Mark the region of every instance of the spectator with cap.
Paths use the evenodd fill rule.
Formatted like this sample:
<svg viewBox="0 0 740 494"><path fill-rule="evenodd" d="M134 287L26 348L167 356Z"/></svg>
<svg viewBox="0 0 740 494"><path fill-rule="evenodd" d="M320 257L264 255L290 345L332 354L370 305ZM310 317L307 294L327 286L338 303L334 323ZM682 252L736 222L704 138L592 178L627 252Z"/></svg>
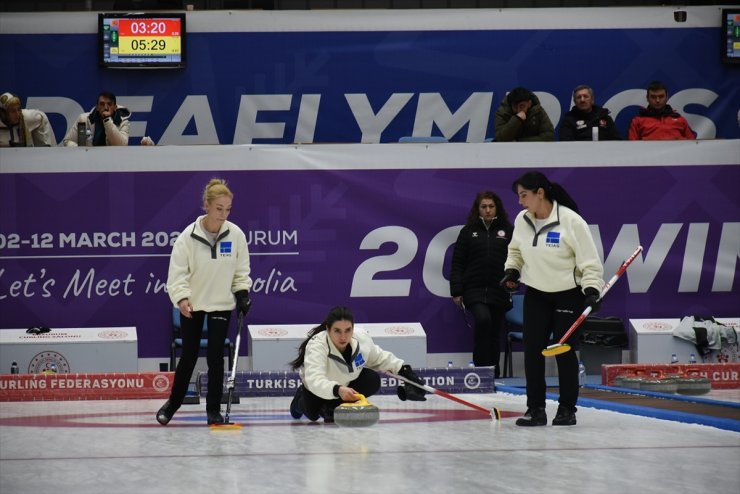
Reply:
<svg viewBox="0 0 740 494"><path fill-rule="evenodd" d="M554 128L547 114L540 104L539 99L529 90L523 87L518 87L511 90L508 95L504 98L495 114L495 140L499 142L524 141L554 141Z"/></svg>
<svg viewBox="0 0 740 494"><path fill-rule="evenodd" d="M0 147L26 147L51 146L56 145L56 140L47 116L44 112L36 109L23 109L19 96L7 92L0 95Z"/></svg>
<svg viewBox="0 0 740 494"><path fill-rule="evenodd" d="M130 112L127 108L117 105L115 95L110 92L101 92L98 96L96 106L90 113L81 113L63 139L64 146L128 146Z"/></svg>
<svg viewBox="0 0 740 494"><path fill-rule="evenodd" d="M628 134L629 140L695 140L696 135L689 125L686 119L675 111L668 103L668 89L661 81L653 81L648 85L646 98L648 103L647 108L642 108L636 116L631 120Z"/></svg>
<svg viewBox="0 0 740 494"><path fill-rule="evenodd" d="M595 104L593 89L586 85L578 85L573 92L573 100L574 106L565 115L559 129L559 141L622 140L619 132L611 116L609 110Z"/></svg>

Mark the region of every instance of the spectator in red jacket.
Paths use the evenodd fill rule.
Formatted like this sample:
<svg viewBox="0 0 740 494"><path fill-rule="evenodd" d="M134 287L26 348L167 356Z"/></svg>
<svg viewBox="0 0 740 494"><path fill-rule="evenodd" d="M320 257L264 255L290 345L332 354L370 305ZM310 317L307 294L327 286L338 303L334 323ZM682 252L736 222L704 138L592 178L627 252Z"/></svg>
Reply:
<svg viewBox="0 0 740 494"><path fill-rule="evenodd" d="M642 108L636 116L631 121L628 134L629 140L688 140L695 139L696 135L690 127L687 121L667 104L668 94L666 86L661 81L652 81L647 88L647 108Z"/></svg>

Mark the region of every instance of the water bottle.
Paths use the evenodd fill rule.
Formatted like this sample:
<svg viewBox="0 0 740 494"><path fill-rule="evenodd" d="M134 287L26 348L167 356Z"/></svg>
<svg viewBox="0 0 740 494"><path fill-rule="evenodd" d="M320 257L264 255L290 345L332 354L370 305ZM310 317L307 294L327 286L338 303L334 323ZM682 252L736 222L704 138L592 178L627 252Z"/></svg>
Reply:
<svg viewBox="0 0 740 494"><path fill-rule="evenodd" d="M77 123L77 145L80 147L86 146L86 138L87 134L86 129L86 124L83 120Z"/></svg>
<svg viewBox="0 0 740 494"><path fill-rule="evenodd" d="M671 360L671 364L678 364L679 362L678 358L676 353L672 353Z"/></svg>
<svg viewBox="0 0 740 494"><path fill-rule="evenodd" d="M469 360L469 365L467 365L471 368L474 368L475 366L474 362L471 360L470 362Z"/></svg>
<svg viewBox="0 0 740 494"><path fill-rule="evenodd" d="M579 361L578 365L579 373L578 375L579 387L581 387L585 386L586 382L586 370L585 366L582 361Z"/></svg>
<svg viewBox="0 0 740 494"><path fill-rule="evenodd" d="M696 357L694 353L691 353L689 358L689 362L692 364L696 364L697 362Z"/></svg>
<svg viewBox="0 0 740 494"><path fill-rule="evenodd" d="M86 137L85 141L87 146L89 147L93 145L92 142L92 133L90 128L86 128L86 132L85 133Z"/></svg>
<svg viewBox="0 0 740 494"><path fill-rule="evenodd" d="M448 368L452 368L453 366L453 361L451 360L449 360L447 366Z"/></svg>
<svg viewBox="0 0 740 494"><path fill-rule="evenodd" d="M592 141L598 141L599 139L599 127L597 126L593 127L592 128Z"/></svg>
<svg viewBox="0 0 740 494"><path fill-rule="evenodd" d="M18 365L16 361L13 361L11 365L10 373L13 374L19 374L19 369Z"/></svg>

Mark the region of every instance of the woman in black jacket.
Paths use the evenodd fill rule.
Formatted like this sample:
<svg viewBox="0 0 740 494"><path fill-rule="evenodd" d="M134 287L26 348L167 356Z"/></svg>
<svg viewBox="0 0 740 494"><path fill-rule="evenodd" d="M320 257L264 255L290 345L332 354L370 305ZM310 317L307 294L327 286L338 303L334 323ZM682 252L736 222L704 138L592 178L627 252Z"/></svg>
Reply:
<svg viewBox="0 0 740 494"><path fill-rule="evenodd" d="M511 307L511 296L498 284L504 273L504 265L513 229L499 196L490 191L482 191L477 194L468 216L466 224L461 230L454 247L450 280L451 295L454 303L460 307L470 310L475 320L473 361L476 366L495 366L495 376L499 377L500 346L501 332L505 314Z"/></svg>

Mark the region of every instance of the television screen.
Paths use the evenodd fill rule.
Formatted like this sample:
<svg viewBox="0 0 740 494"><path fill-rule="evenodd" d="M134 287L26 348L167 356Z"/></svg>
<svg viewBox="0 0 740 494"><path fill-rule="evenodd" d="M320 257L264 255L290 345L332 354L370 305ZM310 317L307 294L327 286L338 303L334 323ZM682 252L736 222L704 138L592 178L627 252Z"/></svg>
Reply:
<svg viewBox="0 0 740 494"><path fill-rule="evenodd" d="M722 14L722 61L725 63L740 63L740 8L738 9L723 9Z"/></svg>
<svg viewBox="0 0 740 494"><path fill-rule="evenodd" d="M108 68L180 68L185 66L186 56L186 26L184 13L150 13L146 14L100 13L98 21L98 35L99 65Z"/></svg>

